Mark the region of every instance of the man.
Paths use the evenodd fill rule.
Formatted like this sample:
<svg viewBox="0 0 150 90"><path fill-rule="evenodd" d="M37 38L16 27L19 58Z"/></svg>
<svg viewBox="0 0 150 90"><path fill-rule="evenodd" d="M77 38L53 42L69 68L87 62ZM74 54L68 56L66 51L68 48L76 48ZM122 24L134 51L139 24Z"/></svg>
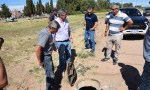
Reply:
<svg viewBox="0 0 150 90"><path fill-rule="evenodd" d="M52 34L56 33L59 27L59 25L56 21L52 21L49 25L48 28L42 30L39 35L38 41L38 45L36 50L36 54L38 61L39 66L44 68L46 75L46 90L52 90L52 87L54 83L54 73L53 68L52 55L52 51L54 46L53 41Z"/></svg>
<svg viewBox="0 0 150 90"><path fill-rule="evenodd" d="M7 75L5 67L3 62L1 58L0 59L0 90L4 90L3 89L8 83ZM4 39L0 37L0 50L2 45L4 43Z"/></svg>
<svg viewBox="0 0 150 90"><path fill-rule="evenodd" d="M60 73L64 75L64 73L66 69L66 63L67 65L70 61L71 57L71 44L70 40L72 39L70 31L70 28L68 20L66 19L66 15L67 15L66 11L62 9L61 8L58 12L58 16L60 16L56 19L55 20L59 23L60 27L58 30L59 31L55 34L56 48L58 49L59 57Z"/></svg>
<svg viewBox="0 0 150 90"><path fill-rule="evenodd" d="M141 82L139 90L150 90L150 26L149 28L145 35L144 40L144 45L142 46L144 46L143 50L143 54L145 61L144 70L141 76Z"/></svg>
<svg viewBox="0 0 150 90"><path fill-rule="evenodd" d="M53 11L53 13L51 13L48 20L48 24L50 24L50 22L56 19L57 18L58 18L57 12L57 8L54 8Z"/></svg>
<svg viewBox="0 0 150 90"><path fill-rule="evenodd" d="M94 40L95 36L95 29L98 25L98 21L97 17L93 12L93 7L89 6L87 9L87 13L85 15L85 20L84 25L86 28L84 36L85 41L86 45L86 49L92 48L90 49L92 49L91 52L93 53L95 50L95 38ZM91 44L90 45L89 38L90 37Z"/></svg>
<svg viewBox="0 0 150 90"><path fill-rule="evenodd" d="M133 22L127 15L119 10L119 6L117 5L113 5L112 8L112 12L109 13L106 17L106 22L105 20L106 25L106 29L104 35L107 36L107 32L109 31L107 44L107 49L105 58L104 58L100 61L106 61L110 59L112 48L114 44L115 46L115 51L113 59L113 65L117 64L119 52L121 45L121 41L123 37L123 33L122 32L130 26ZM127 25L123 27L124 23L125 21L127 24Z"/></svg>

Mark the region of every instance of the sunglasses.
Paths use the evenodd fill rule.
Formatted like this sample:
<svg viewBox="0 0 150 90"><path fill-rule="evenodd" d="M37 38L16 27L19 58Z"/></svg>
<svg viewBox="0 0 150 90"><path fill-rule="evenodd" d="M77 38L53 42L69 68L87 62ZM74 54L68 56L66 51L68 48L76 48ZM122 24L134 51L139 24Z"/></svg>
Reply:
<svg viewBox="0 0 150 90"><path fill-rule="evenodd" d="M114 8L116 9L112 9L113 12L115 10L119 8Z"/></svg>

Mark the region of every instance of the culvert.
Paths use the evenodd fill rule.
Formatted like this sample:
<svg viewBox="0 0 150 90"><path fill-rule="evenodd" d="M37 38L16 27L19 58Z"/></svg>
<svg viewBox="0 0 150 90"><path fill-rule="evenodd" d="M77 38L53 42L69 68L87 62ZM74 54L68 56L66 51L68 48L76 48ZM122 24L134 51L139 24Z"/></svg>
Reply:
<svg viewBox="0 0 150 90"><path fill-rule="evenodd" d="M100 90L100 82L94 79L83 79L85 80L80 80L80 81L76 83L75 88L75 90Z"/></svg>

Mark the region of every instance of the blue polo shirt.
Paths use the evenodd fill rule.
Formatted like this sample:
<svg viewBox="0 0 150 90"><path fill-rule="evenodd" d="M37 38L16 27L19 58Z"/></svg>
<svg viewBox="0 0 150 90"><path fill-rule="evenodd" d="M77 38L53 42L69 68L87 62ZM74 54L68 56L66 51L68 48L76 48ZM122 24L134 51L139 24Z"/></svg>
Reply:
<svg viewBox="0 0 150 90"><path fill-rule="evenodd" d="M87 12L85 15L86 26L86 30L89 30L91 27L92 29L95 24L95 22L99 22L98 21L97 17L93 12L90 16Z"/></svg>

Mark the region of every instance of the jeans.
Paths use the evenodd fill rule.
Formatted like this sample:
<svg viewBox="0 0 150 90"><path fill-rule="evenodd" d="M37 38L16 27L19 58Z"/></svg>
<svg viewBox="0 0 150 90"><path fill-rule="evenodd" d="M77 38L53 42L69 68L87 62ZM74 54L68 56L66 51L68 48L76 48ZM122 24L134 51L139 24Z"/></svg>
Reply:
<svg viewBox="0 0 150 90"><path fill-rule="evenodd" d="M109 35L108 38L107 45L106 58L110 58L112 50L113 45L115 45L115 47L114 58L118 58L119 52L121 45L121 41L123 37L123 35Z"/></svg>
<svg viewBox="0 0 150 90"><path fill-rule="evenodd" d="M70 62L71 58L71 42L69 41L63 41L65 42L62 41L60 42L56 42L56 47L58 50L59 55L59 59L60 71L63 72L66 70L66 64L68 64Z"/></svg>
<svg viewBox="0 0 150 90"><path fill-rule="evenodd" d="M148 62L146 61L144 66L144 70L141 77L141 81L139 90L150 90L150 62Z"/></svg>
<svg viewBox="0 0 150 90"><path fill-rule="evenodd" d="M44 68L46 76L46 90L52 90L52 86L54 83L54 72L53 67L52 56L44 56L43 60Z"/></svg>
<svg viewBox="0 0 150 90"><path fill-rule="evenodd" d="M85 39L86 47L88 48L92 48L90 49L95 50L95 38L94 40L95 36L95 31L89 30L85 30L84 39ZM89 38L90 36L91 43L90 45Z"/></svg>

